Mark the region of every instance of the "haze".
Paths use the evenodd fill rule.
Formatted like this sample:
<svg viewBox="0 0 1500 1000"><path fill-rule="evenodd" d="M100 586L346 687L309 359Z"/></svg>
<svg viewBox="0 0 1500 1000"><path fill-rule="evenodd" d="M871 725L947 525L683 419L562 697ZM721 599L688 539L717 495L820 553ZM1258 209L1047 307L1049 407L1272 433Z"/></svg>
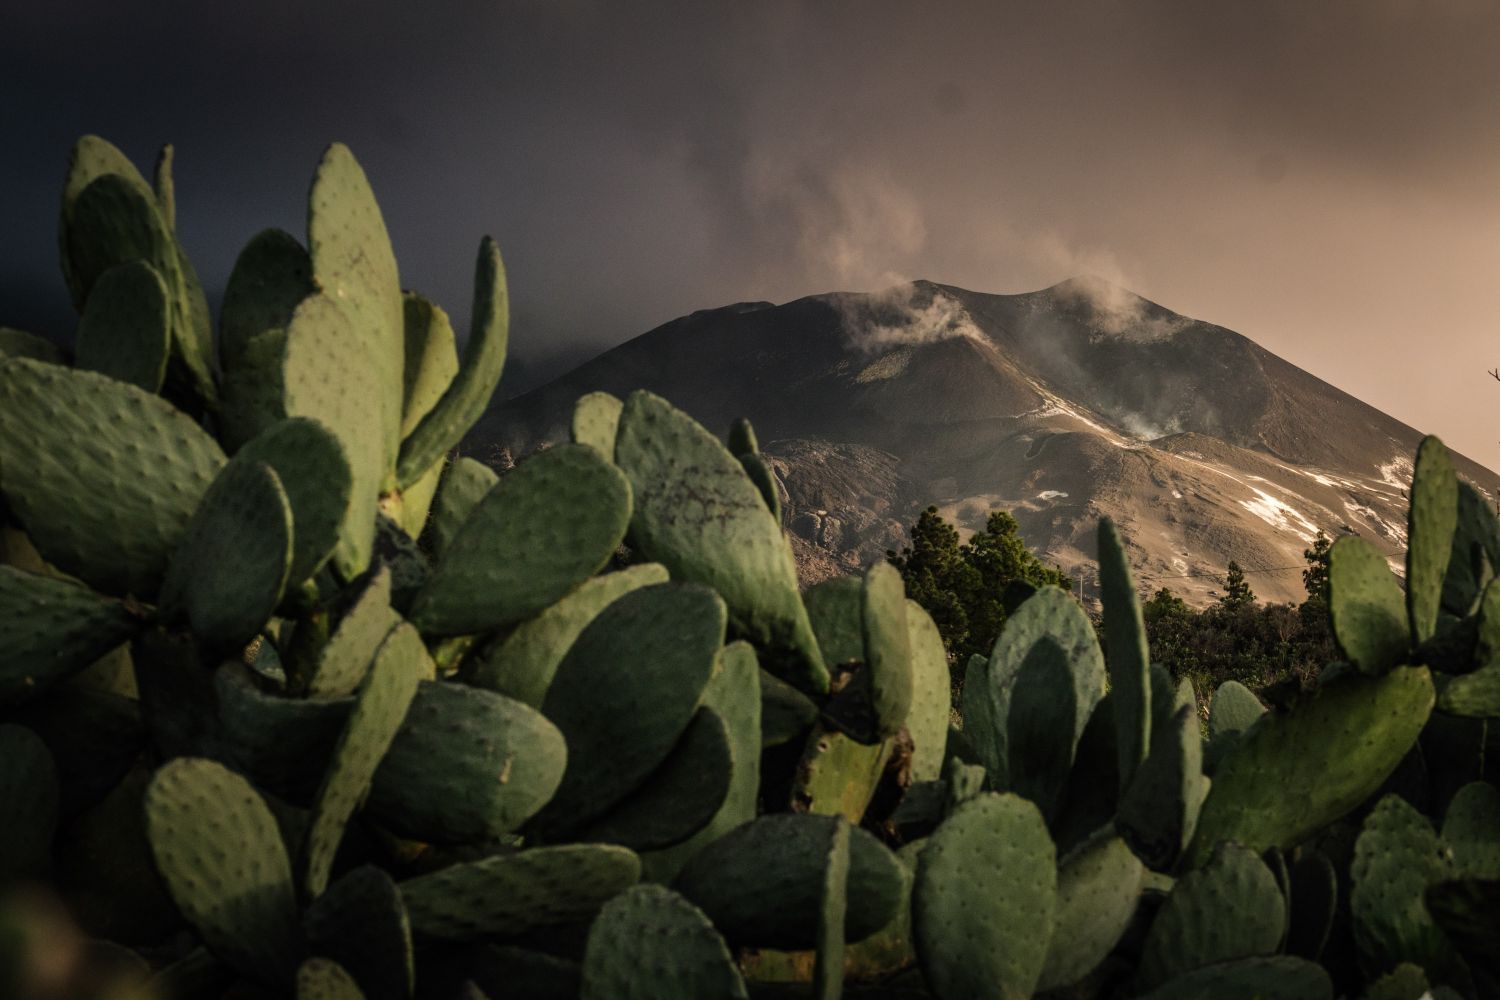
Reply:
<svg viewBox="0 0 1500 1000"><path fill-rule="evenodd" d="M627 3L536 1L419 8L412 3L105 4L11 5L0 36L0 322L67 338L73 322L56 266L56 207L69 144L85 131L110 138L147 169L162 141L176 143L180 233L212 292L224 283L240 246L267 225L302 233L304 193L322 147L338 138L354 148L381 199L406 284L439 299L464 326L475 247L490 232L504 249L515 302L508 395L663 321L701 307L838 290L872 290L918 276L987 292L1025 291L1091 272L1178 311L1228 327L1492 468L1500 469L1496 318L1500 309L1500 6L1476 0L1226 4L1193 2L907 4L888 2Z"/></svg>

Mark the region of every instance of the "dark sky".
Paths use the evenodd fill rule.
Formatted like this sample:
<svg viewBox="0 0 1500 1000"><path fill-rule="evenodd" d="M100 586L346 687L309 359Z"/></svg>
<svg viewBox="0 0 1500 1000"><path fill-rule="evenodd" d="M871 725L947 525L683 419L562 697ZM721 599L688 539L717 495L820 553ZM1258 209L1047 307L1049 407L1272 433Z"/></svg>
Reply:
<svg viewBox="0 0 1500 1000"><path fill-rule="evenodd" d="M322 147L336 138L352 146L380 197L406 284L432 295L466 326L474 252L483 233L495 235L507 259L515 305L512 388L694 308L836 290L873 290L917 276L995 293L1031 290L1088 271L1179 311L1227 326L1495 468L1500 468L1499 386L1485 372L1500 362L1500 5L1481 0L962 3L839 2L667 3L572 0L451 4L337 2L157 3L7 4L0 30L0 322L65 335L72 325L56 264L56 204L70 142L84 131L109 137L148 170L160 143L176 143L180 234L212 291L223 286L240 245L267 225L304 233L303 198Z"/></svg>

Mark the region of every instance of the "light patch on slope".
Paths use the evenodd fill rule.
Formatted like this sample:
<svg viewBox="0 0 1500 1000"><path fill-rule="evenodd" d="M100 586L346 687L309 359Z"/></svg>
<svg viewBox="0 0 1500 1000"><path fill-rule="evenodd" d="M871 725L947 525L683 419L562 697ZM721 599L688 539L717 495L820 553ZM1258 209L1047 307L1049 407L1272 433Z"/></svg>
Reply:
<svg viewBox="0 0 1500 1000"><path fill-rule="evenodd" d="M1317 527L1294 508L1261 489L1251 486L1250 489L1257 494L1256 499L1237 501L1241 505L1266 522L1280 530L1289 530L1306 541L1310 541L1316 536Z"/></svg>
<svg viewBox="0 0 1500 1000"><path fill-rule="evenodd" d="M911 362L915 350L910 346L905 346L884 354L860 371L855 377L856 383L865 384L897 377L904 372Z"/></svg>
<svg viewBox="0 0 1500 1000"><path fill-rule="evenodd" d="M1049 500L1059 498L1065 498L1070 495L1066 492L1052 490L1045 490L1036 495L1038 500Z"/></svg>
<svg viewBox="0 0 1500 1000"><path fill-rule="evenodd" d="M1379 466L1381 481L1403 492L1409 487L1414 471L1414 467L1411 459L1403 455L1397 455L1388 463Z"/></svg>
<svg viewBox="0 0 1500 1000"><path fill-rule="evenodd" d="M1407 529L1405 524L1387 520L1376 511L1373 507L1348 500L1344 502L1345 510L1352 515L1363 519L1386 536L1404 546L1407 541Z"/></svg>
<svg viewBox="0 0 1500 1000"><path fill-rule="evenodd" d="M1042 406L1018 416L1066 416L1085 425L1118 447L1138 451L1139 445L1114 431L1085 416L1058 396L1046 389L1035 380L1028 379L1029 384L1045 401Z"/></svg>

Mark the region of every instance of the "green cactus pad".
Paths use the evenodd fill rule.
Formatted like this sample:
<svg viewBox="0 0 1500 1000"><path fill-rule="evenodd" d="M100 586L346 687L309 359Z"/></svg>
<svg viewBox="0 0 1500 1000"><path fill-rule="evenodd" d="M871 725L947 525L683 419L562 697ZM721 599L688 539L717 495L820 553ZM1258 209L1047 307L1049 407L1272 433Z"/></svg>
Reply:
<svg viewBox="0 0 1500 1000"><path fill-rule="evenodd" d="M57 767L43 740L27 727L0 723L0 884L8 887L21 880L34 880L43 877L49 868L52 843L58 822L60 797Z"/></svg>
<svg viewBox="0 0 1500 1000"><path fill-rule="evenodd" d="M1352 883L1349 899L1352 929L1365 971L1374 976L1404 961L1411 961L1437 976L1448 970L1455 959L1452 947L1425 907L1423 895L1428 886L1457 876L1453 863L1427 819L1397 795L1385 795L1366 819L1356 843L1350 872Z"/></svg>
<svg viewBox="0 0 1500 1000"><path fill-rule="evenodd" d="M737 456L746 474L755 486L770 513L778 526L783 524L783 508L775 474L769 463L759 453L748 453Z"/></svg>
<svg viewBox="0 0 1500 1000"><path fill-rule="evenodd" d="M243 976L272 986L291 982L303 950L290 864L282 838L270 810L249 782L215 762L194 758L175 758L157 771L145 795L147 827L157 865L176 904L210 949Z"/></svg>
<svg viewBox="0 0 1500 1000"><path fill-rule="evenodd" d="M720 653L720 666L705 691L703 705L720 716L725 725L733 763L728 789L721 806L705 826L685 841L671 848L642 855L644 879L668 883L700 849L730 830L755 817L760 784L761 678L767 675L759 668L754 648L744 641L728 644Z"/></svg>
<svg viewBox="0 0 1500 1000"><path fill-rule="evenodd" d="M396 263L383 218L364 172L346 146L335 142L325 151L316 172L308 200L308 247L314 281L325 296L348 314L351 343L366 356L374 371L372 391L361 400L366 419L372 423L381 443L377 465L383 470L393 467L399 436L405 350L402 296Z"/></svg>
<svg viewBox="0 0 1500 1000"><path fill-rule="evenodd" d="M1500 996L1500 957L1496 953L1495 942L1500 939L1500 879L1460 879L1441 882L1429 887L1424 895L1425 906L1472 970L1477 996Z"/></svg>
<svg viewBox="0 0 1500 1000"><path fill-rule="evenodd" d="M1483 664L1494 664L1500 660L1500 579L1489 581L1480 597L1478 612L1478 632L1476 642L1475 657L1477 662Z"/></svg>
<svg viewBox="0 0 1500 1000"><path fill-rule="evenodd" d="M0 436L0 490L45 560L105 593L154 598L170 556L211 481L226 461L217 443L191 419L157 396L107 377L27 359L0 360L0 409L6 413L7 432Z"/></svg>
<svg viewBox="0 0 1500 1000"><path fill-rule="evenodd" d="M904 586L900 572L888 562L881 561L872 566L863 577L861 621L866 665L870 675L871 694L878 736L884 738L896 735L905 725L913 697L913 683Z"/></svg>
<svg viewBox="0 0 1500 1000"><path fill-rule="evenodd" d="M352 694L362 682L374 659L376 651L399 620L399 616L391 609L391 571L384 565L360 579L353 601L329 638L307 683L307 695L322 698L338 698Z"/></svg>
<svg viewBox="0 0 1500 1000"><path fill-rule="evenodd" d="M1380 674L1404 660L1408 647L1408 623L1400 586L1382 555L1363 539L1353 535L1342 537L1335 542L1330 554L1329 577L1330 616L1335 635L1347 660L1367 674Z"/></svg>
<svg viewBox="0 0 1500 1000"><path fill-rule="evenodd" d="M1122 839L1106 828L1059 861L1054 929L1046 949L1046 959L1036 987L1041 992L1069 986L1084 978L1110 953L1126 931L1139 903L1145 868Z"/></svg>
<svg viewBox="0 0 1500 1000"><path fill-rule="evenodd" d="M236 456L221 472L206 493L171 560L160 591L161 614L169 619L184 614L199 640L215 648L243 647L260 631L281 601L293 557L293 513L279 478L269 465L250 457Z"/></svg>
<svg viewBox="0 0 1500 1000"><path fill-rule="evenodd" d="M765 670L760 670L761 709L761 744L765 748L777 747L802 737L819 718L818 705L791 685Z"/></svg>
<svg viewBox="0 0 1500 1000"><path fill-rule="evenodd" d="M404 336L404 374L401 434L403 438L410 434L421 420L437 403L459 370L455 336L447 312L417 293L408 291L403 294Z"/></svg>
<svg viewBox="0 0 1500 1000"><path fill-rule="evenodd" d="M71 151L63 192L59 230L62 268L75 308L82 310L89 287L73 265L77 202L84 190L98 178L116 174L138 191L151 193L146 181L135 166L116 146L97 136L85 135L77 141Z"/></svg>
<svg viewBox="0 0 1500 1000"><path fill-rule="evenodd" d="M309 897L317 897L325 888L346 824L368 793L377 768L395 738L414 697L420 679L433 673L430 658L415 628L405 622L390 632L383 642L357 694L353 708L336 745L315 802L307 836L305 890Z"/></svg>
<svg viewBox="0 0 1500 1000"><path fill-rule="evenodd" d="M1165 725L1154 725L1151 752L1120 802L1117 825L1122 835L1145 864L1155 870L1166 871L1192 839L1200 811L1211 785L1202 768L1202 745L1197 714L1192 706L1183 705Z"/></svg>
<svg viewBox="0 0 1500 1000"><path fill-rule="evenodd" d="M500 478L491 468L472 458L459 457L446 466L442 474L422 538L426 550L435 558L440 558L448 549L464 522L474 509L495 486Z"/></svg>
<svg viewBox="0 0 1500 1000"><path fill-rule="evenodd" d="M259 677L245 665L228 661L204 680L210 686L201 706L187 705L180 709L186 717L178 723L204 730L185 744L162 748L172 754L197 753L221 759L268 791L296 801L310 801L322 777L321 772L307 762L328 760L353 704L350 698L336 700L289 698L268 692ZM177 675L178 682L191 681L184 664L169 664L169 672ZM149 696L143 687L143 700Z"/></svg>
<svg viewBox="0 0 1500 1000"><path fill-rule="evenodd" d="M1230 844L1221 846L1207 864L1180 877L1153 920L1145 941L1135 983L1144 992L1203 966L1276 953L1286 932L1285 900L1271 871L1253 851Z"/></svg>
<svg viewBox="0 0 1500 1000"><path fill-rule="evenodd" d="M1475 602L1500 566L1500 521L1489 503L1471 483L1459 480L1457 497L1457 522L1443 587L1441 608L1450 614L1461 617L1471 613Z"/></svg>
<svg viewBox="0 0 1500 1000"><path fill-rule="evenodd" d="M616 435L624 402L607 392L595 391L580 397L574 407L570 427L570 439L575 443L589 445L606 458L613 460Z"/></svg>
<svg viewBox="0 0 1500 1000"><path fill-rule="evenodd" d="M1008 675L1010 690L1001 694L1007 712L1004 771L994 783L1009 790L1035 803L1047 818L1054 816L1072 766L1074 750L1080 731L1075 731L1077 695L1067 653L1048 635L1033 642L1018 665L1000 664L999 671Z"/></svg>
<svg viewBox="0 0 1500 1000"><path fill-rule="evenodd" d="M735 456L760 453L757 436L749 419L744 417L739 417L732 420L727 437L728 450Z"/></svg>
<svg viewBox="0 0 1500 1000"><path fill-rule="evenodd" d="M601 815L626 796L666 759L695 713L713 673L725 630L725 607L717 595L702 585L669 583L634 590L607 606L580 634L558 668L541 710L567 738L568 762L561 786L535 822L537 833L554 839Z"/></svg>
<svg viewBox="0 0 1500 1000"><path fill-rule="evenodd" d="M1266 708L1254 694L1240 682L1231 679L1221 684L1215 692L1210 708L1208 724L1208 742L1203 751L1203 762L1205 773L1212 774L1218 762L1236 742L1240 734L1265 714Z"/></svg>
<svg viewBox="0 0 1500 1000"><path fill-rule="evenodd" d="M703 829L723 805L731 783L735 764L726 722L715 710L701 707L670 754L633 794L584 827L573 839L590 842L615 843L640 851L658 850L679 844Z"/></svg>
<svg viewBox="0 0 1500 1000"><path fill-rule="evenodd" d="M1421 667L1402 667L1377 677L1349 674L1321 687L1287 713L1268 717L1244 733L1215 771L1212 789L1202 806L1188 864L1202 863L1219 841L1232 840L1258 851L1272 846L1289 849L1360 803L1380 786L1414 743L1430 713L1435 698L1428 670Z"/></svg>
<svg viewBox="0 0 1500 1000"><path fill-rule="evenodd" d="M913 698L906 725L913 744L910 767L912 782L935 780L940 777L946 750L951 699L949 671L945 649L938 629L924 608L909 598L906 605L909 644L912 660Z"/></svg>
<svg viewBox="0 0 1500 1000"><path fill-rule="evenodd" d="M929 838L918 862L912 899L913 930L918 957L927 983L939 997L1028 997L1033 992L1041 974L1053 928L1056 899L1055 849L1036 806L1012 794L985 793L957 807Z"/></svg>
<svg viewBox="0 0 1500 1000"><path fill-rule="evenodd" d="M745 1000L746 986L725 943L702 912L675 892L658 885L637 885L605 905L589 932L583 967L580 1000Z"/></svg>
<svg viewBox="0 0 1500 1000"><path fill-rule="evenodd" d="M311 277L311 259L296 238L280 230L268 229L256 235L242 250L231 273L220 312L220 348L224 374L220 416L225 442L233 450L285 416L282 364L287 332L298 304L318 291Z"/></svg>
<svg viewBox="0 0 1500 1000"><path fill-rule="evenodd" d="M810 732L793 780L790 805L797 810L824 815L841 815L853 823L859 823L866 811L889 761L894 746L889 738L873 745L858 742L846 734L819 722Z"/></svg>
<svg viewBox="0 0 1500 1000"><path fill-rule="evenodd" d="M308 579L327 562L336 546L339 530L349 514L352 487L351 470L342 444L327 428L311 418L295 418L273 423L239 449L233 461L264 462L273 469L287 497L294 518L293 557L287 580L289 588Z"/></svg>
<svg viewBox="0 0 1500 1000"><path fill-rule="evenodd" d="M171 319L167 289L157 271L145 260L131 260L105 271L94 284L79 323L75 347L76 365L81 369L95 371L154 393L160 390L165 377L171 342Z"/></svg>
<svg viewBox="0 0 1500 1000"><path fill-rule="evenodd" d="M820 918L816 946L816 962L813 975L815 997L819 1000L839 1000L842 993L845 958L845 928L848 900L847 886L850 864L850 825L840 817L836 822L827 855L827 863L823 878L820 902Z"/></svg>
<svg viewBox="0 0 1500 1000"><path fill-rule="evenodd" d="M1291 867L1291 899L1296 900L1290 914L1284 951L1312 961L1319 960L1327 943L1335 920L1338 897L1337 877L1330 859L1320 851L1303 851Z"/></svg>
<svg viewBox="0 0 1500 1000"><path fill-rule="evenodd" d="M471 950L465 972L471 981L493 997L516 996L534 1000L577 1000L581 986L581 963L539 951L513 946L483 945Z"/></svg>
<svg viewBox="0 0 1500 1000"><path fill-rule="evenodd" d="M5 650L0 662L0 705L23 702L66 675L83 669L129 638L142 624L126 605L68 582L31 573L6 565L0 565L0 649Z"/></svg>
<svg viewBox="0 0 1500 1000"><path fill-rule="evenodd" d="M810 587L802 597L824 661L834 667L865 662L864 636L862 619L863 583L858 576L834 577Z"/></svg>
<svg viewBox="0 0 1500 1000"><path fill-rule="evenodd" d="M474 656L470 677L472 684L506 695L533 707L541 707L558 666L582 630L606 607L622 596L641 587L668 582L668 574L663 566L647 563L591 578L552 605L487 646Z"/></svg>
<svg viewBox="0 0 1500 1000"><path fill-rule="evenodd" d="M335 568L348 580L368 567L374 539L377 500L385 477L381 419L371 417L371 408L380 406L384 375L342 304L326 292L305 298L296 308L288 325L282 365L285 415L316 419L342 443L350 471L351 493L334 558Z"/></svg>
<svg viewBox="0 0 1500 1000"><path fill-rule="evenodd" d="M732 943L787 950L814 948L818 940L820 903L828 850L838 817L795 813L771 813L737 827L708 845L689 861L673 882L673 887L701 908ZM906 893L909 875L894 855L871 834L851 826L846 941L858 941L878 931L893 919Z"/></svg>
<svg viewBox="0 0 1500 1000"><path fill-rule="evenodd" d="M1442 827L1442 840L1451 850L1456 873L1462 877L1482 879L1500 879L1500 792L1493 784L1477 781L1462 786L1449 804Z"/></svg>
<svg viewBox="0 0 1500 1000"><path fill-rule="evenodd" d="M1458 480L1448 451L1438 438L1428 435L1418 446L1408 514L1408 544L1406 570L1406 602L1412 645L1417 646L1434 636L1457 522L1458 498Z"/></svg>
<svg viewBox="0 0 1500 1000"><path fill-rule="evenodd" d="M1472 718L1500 718L1500 663L1494 663L1471 673L1453 677L1441 676L1436 708L1451 715Z"/></svg>
<svg viewBox="0 0 1500 1000"><path fill-rule="evenodd" d="M405 489L461 440L482 415L498 385L507 352L509 308L505 274L497 245L487 236L481 241L476 268L471 327L462 366L441 396L410 433L402 440L397 468L397 485Z"/></svg>
<svg viewBox="0 0 1500 1000"><path fill-rule="evenodd" d="M379 766L366 807L370 814L394 834L437 843L469 843L510 833L536 813L555 794L571 752L558 729L534 709L494 693L447 682L422 681L399 734Z"/></svg>
<svg viewBox="0 0 1500 1000"><path fill-rule="evenodd" d="M604 903L638 881L641 866L636 853L617 845L574 844L539 848L458 864L400 883L414 934L457 941L512 936L537 928L590 919Z"/></svg>
<svg viewBox="0 0 1500 1000"><path fill-rule="evenodd" d="M159 211L168 230L173 231L176 226L176 212L175 187L172 171L174 159L174 147L170 144L165 144L159 151L154 173L154 186Z"/></svg>
<svg viewBox="0 0 1500 1000"><path fill-rule="evenodd" d="M43 337L24 331L0 325L0 357L29 358L54 364L63 365L67 363L67 354L57 345Z"/></svg>
<svg viewBox="0 0 1500 1000"><path fill-rule="evenodd" d="M708 584L723 596L738 634L764 648L773 660L765 665L808 693L825 694L830 680L798 591L795 567L787 540L737 459L709 432L661 398L641 390L628 397L621 416L614 458L630 479L635 505L630 528L631 543L647 558L665 564L674 579Z"/></svg>
<svg viewBox="0 0 1500 1000"><path fill-rule="evenodd" d="M474 633L516 624L545 609L605 566L623 538L630 518L631 494L625 475L588 446L565 444L531 456L500 481L475 507L456 534L411 608L410 619L427 634L450 635Z"/></svg>
<svg viewBox="0 0 1500 1000"><path fill-rule="evenodd" d="M1390 972L1373 981L1363 996L1363 1000L1420 1000L1432 996L1431 989L1425 974L1420 967L1409 963L1402 963Z"/></svg>
<svg viewBox="0 0 1500 1000"><path fill-rule="evenodd" d="M351 974L334 960L321 957L308 958L298 969L295 978L296 1000L367 1000Z"/></svg>
<svg viewBox="0 0 1500 1000"><path fill-rule="evenodd" d="M303 918L310 952L335 960L350 971L369 1000L408 1000L415 986L414 954L410 924L399 888L385 871L370 864L346 873L311 903Z"/></svg>
<svg viewBox="0 0 1500 1000"><path fill-rule="evenodd" d="M1300 1000L1332 1000L1334 992L1328 973L1309 961L1287 956L1248 958L1205 966L1182 975L1142 996L1138 1000Z"/></svg>
<svg viewBox="0 0 1500 1000"><path fill-rule="evenodd" d="M1102 517L1098 530L1098 541L1105 641L1111 652L1108 663L1109 686L1113 697L1119 764L1120 794L1124 796L1137 768L1146 760L1151 742L1151 690L1149 680L1149 658L1143 618L1131 571L1117 530L1110 519Z"/></svg>

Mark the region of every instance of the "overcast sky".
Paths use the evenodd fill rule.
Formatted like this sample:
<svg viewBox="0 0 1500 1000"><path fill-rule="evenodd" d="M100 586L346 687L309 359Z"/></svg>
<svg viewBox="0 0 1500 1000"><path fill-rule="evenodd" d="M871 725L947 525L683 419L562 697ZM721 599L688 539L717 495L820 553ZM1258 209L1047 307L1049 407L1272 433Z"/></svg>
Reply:
<svg viewBox="0 0 1500 1000"><path fill-rule="evenodd" d="M351 145L380 197L406 285L432 295L466 325L474 252L485 232L500 241L514 293L513 386L697 308L836 290L872 290L916 276L992 293L1033 290L1083 272L1108 278L1180 312L1226 326L1498 470L1500 386L1485 373L1500 362L1500 5L1481 0L1002 2L689 2L538 0L445 5L377 0L8 4L0 39L0 322L66 336L73 322L56 264L56 209L70 142L85 131L108 137L148 170L162 141L176 144L179 232L212 294L222 288L240 246L268 225L303 234L305 191L322 148L335 138Z"/></svg>

